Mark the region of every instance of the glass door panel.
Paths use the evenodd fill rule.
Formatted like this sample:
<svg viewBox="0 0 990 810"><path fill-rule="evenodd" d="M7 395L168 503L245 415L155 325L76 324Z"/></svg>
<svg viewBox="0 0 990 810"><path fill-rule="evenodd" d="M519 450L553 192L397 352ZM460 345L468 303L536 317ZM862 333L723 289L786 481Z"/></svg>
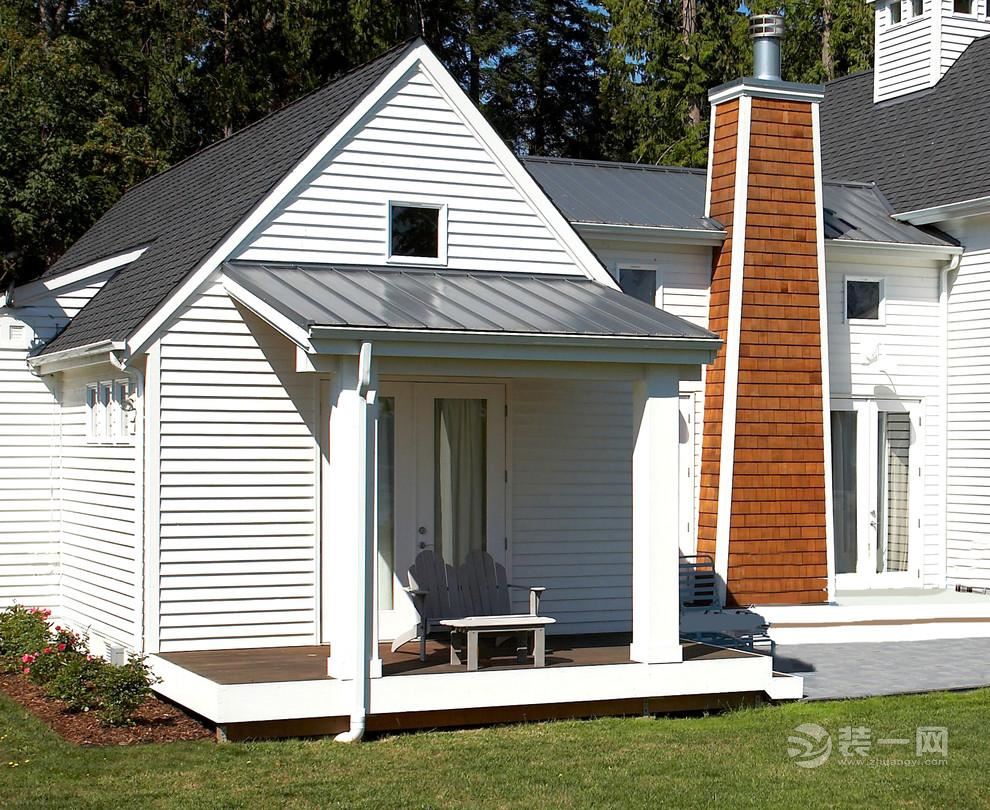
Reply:
<svg viewBox="0 0 990 810"><path fill-rule="evenodd" d="M857 503L858 499L857 466L857 415L855 411L833 411L831 415L832 451L833 514L835 545L835 570L837 575L856 574L858 558L858 528L859 516Z"/></svg>
<svg viewBox="0 0 990 810"><path fill-rule="evenodd" d="M901 412L879 413L878 432L880 454L879 463L878 521L876 564L876 573L908 572L910 528L910 507L909 500L910 474L909 469L911 426L909 414Z"/></svg>
<svg viewBox="0 0 990 810"><path fill-rule="evenodd" d="M487 548L487 399L466 399L436 398L434 402L434 547L448 564L459 566L472 551L481 551Z"/></svg>

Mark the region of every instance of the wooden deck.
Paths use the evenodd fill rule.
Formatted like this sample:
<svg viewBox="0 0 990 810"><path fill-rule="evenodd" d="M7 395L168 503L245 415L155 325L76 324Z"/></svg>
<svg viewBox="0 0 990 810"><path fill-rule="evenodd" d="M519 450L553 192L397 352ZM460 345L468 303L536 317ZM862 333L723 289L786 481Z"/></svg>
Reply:
<svg viewBox="0 0 990 810"><path fill-rule="evenodd" d="M163 653L159 657L218 684L227 685L327 680L328 645ZM625 664L629 664L629 635L587 635L583 636L552 636L547 639L547 668ZM418 645L412 642L393 654L387 642L379 646L385 677L467 671L464 666L451 666L449 662L449 645L445 642L431 640L427 646L428 660L422 663L418 657ZM482 650L482 669L501 670L531 668L532 664L517 664L511 644L499 650ZM747 654L685 641L683 648L684 660L696 660L741 657Z"/></svg>

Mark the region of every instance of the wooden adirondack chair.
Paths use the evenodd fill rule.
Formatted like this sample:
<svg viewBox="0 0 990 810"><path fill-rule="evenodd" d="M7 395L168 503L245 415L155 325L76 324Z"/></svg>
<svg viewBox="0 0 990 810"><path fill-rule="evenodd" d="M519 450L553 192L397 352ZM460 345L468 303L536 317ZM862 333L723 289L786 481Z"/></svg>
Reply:
<svg viewBox="0 0 990 810"><path fill-rule="evenodd" d="M724 607L718 593L714 561L710 555L695 555L680 558L680 609L681 637L702 642L754 651L758 645L766 647L773 653L774 643L768 634L769 625L761 615L749 609L728 609Z"/></svg>
<svg viewBox="0 0 990 810"><path fill-rule="evenodd" d="M418 623L393 641L391 648L393 652L418 636L420 643L420 659L426 661L426 639L430 631L444 619L460 619L475 616L511 616L510 589L529 590L529 616L538 616L540 599L546 588L519 586L508 583L505 568L485 552L473 551L459 568L448 565L441 556L428 549L419 553L409 571L409 585L405 590L412 598L420 617Z"/></svg>

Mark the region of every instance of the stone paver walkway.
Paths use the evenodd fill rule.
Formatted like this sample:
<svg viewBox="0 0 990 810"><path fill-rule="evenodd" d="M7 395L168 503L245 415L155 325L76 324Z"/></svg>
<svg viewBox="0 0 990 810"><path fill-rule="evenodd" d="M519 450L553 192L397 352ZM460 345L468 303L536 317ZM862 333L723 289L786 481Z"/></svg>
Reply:
<svg viewBox="0 0 990 810"><path fill-rule="evenodd" d="M990 686L990 638L874 643L778 645L774 663L775 670L804 676L805 696L810 699L834 699Z"/></svg>

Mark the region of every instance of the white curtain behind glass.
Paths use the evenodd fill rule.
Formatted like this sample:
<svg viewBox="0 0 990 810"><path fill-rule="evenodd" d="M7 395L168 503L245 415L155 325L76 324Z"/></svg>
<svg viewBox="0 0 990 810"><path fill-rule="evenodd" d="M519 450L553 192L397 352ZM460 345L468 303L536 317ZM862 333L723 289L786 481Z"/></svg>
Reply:
<svg viewBox="0 0 990 810"><path fill-rule="evenodd" d="M460 565L471 551L486 549L486 401L482 399L437 399L435 417L435 530L437 547L446 563Z"/></svg>

